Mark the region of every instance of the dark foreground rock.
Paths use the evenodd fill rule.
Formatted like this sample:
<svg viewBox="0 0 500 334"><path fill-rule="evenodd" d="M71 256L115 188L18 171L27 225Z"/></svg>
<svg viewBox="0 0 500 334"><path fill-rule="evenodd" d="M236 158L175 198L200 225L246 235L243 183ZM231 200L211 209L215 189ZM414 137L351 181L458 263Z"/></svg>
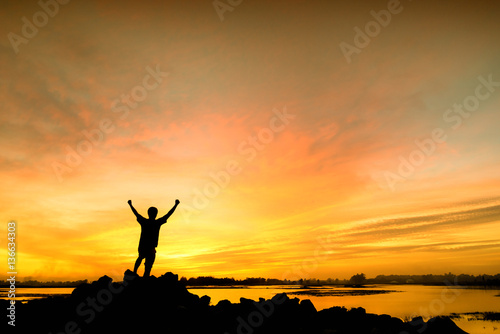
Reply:
<svg viewBox="0 0 500 334"><path fill-rule="evenodd" d="M29 333L75 334L90 333L179 333L256 334L263 333L344 334L357 333L432 334L437 333L458 334L465 333L454 324L451 319L438 317L425 322L420 317L408 322L386 315L367 314L363 308L348 309L341 307L334 307L318 312L309 300L290 299L286 294L279 294L268 300L261 299L257 301L241 298L240 303L234 304L225 300L212 307L208 296L200 297L189 292L173 273L167 273L160 277L140 278L127 270L122 283L113 283L109 277L104 276L90 284L82 284L75 289L70 297L55 297L31 301L25 304L16 303L16 332ZM7 301L1 301L1 306L4 310L8 305Z"/></svg>

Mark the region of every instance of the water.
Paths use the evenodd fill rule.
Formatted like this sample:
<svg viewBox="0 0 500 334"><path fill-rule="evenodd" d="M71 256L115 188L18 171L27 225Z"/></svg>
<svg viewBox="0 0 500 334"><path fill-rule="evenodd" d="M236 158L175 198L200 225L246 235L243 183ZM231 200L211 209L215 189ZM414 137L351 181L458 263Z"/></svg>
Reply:
<svg viewBox="0 0 500 334"><path fill-rule="evenodd" d="M62 287L60 288L16 288L16 301L22 302L34 299L44 298L50 296L63 296L70 295L75 288ZM0 288L0 299L8 299L8 293L9 289L7 288Z"/></svg>
<svg viewBox="0 0 500 334"><path fill-rule="evenodd" d="M234 303L238 303L241 297L256 300L260 298L268 299L279 293L286 292L290 298L310 299L318 311L335 306L344 306L348 309L354 307L364 307L368 313L386 314L406 320L419 315L426 319L439 315L448 315L452 313L500 312L500 297L495 296L500 294L500 289L484 289L435 286L409 285L375 285L364 288L324 287L309 289L302 289L298 286L260 286L228 288L224 287L198 288L189 288L189 291L200 296L207 295L211 297L211 304L215 305L221 300L226 299ZM471 334L500 333L500 322L492 321L472 320L472 315L453 320L459 327ZM17 301L23 301L50 296L71 294L74 288L16 288L16 297ZM6 299L8 289L2 288L0 292L0 299ZM398 292L379 293L387 290Z"/></svg>

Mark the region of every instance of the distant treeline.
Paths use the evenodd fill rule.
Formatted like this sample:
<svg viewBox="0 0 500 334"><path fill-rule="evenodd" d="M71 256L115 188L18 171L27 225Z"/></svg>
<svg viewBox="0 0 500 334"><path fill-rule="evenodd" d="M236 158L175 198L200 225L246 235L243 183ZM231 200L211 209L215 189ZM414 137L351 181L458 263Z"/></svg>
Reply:
<svg viewBox="0 0 500 334"><path fill-rule="evenodd" d="M180 281L188 286L223 286L246 285L302 285L306 286L323 285L347 285L354 284L358 285L369 284L417 284L442 285L449 284L466 285L489 286L500 286L500 274L492 275L478 275L478 276L463 274L457 275L450 273L439 275L428 274L424 275L379 275L374 278L365 278L365 274L357 274L348 279L329 278L325 280L315 278L295 280L283 280L272 278L252 277L238 280L233 278L218 278L210 276L203 276L192 278L181 277ZM87 279L83 280L59 282L55 281L41 282L34 280L20 281L16 282L16 287L75 287L83 283L88 283ZM7 287L11 284L6 281L0 281L0 287Z"/></svg>
<svg viewBox="0 0 500 334"><path fill-rule="evenodd" d="M457 275L450 273L447 274L439 275L426 274L428 275L379 275L372 279L367 279L367 283L376 283L381 284L388 283L411 284L447 284L470 285L493 285L500 286L500 274L492 275L478 275L478 276L463 274Z"/></svg>
<svg viewBox="0 0 500 334"><path fill-rule="evenodd" d="M71 287L75 287L83 283L88 283L87 279L82 280L70 281L46 281L42 282L35 280L16 281L15 284L16 287ZM0 280L0 287L9 287L11 283L4 280Z"/></svg>
<svg viewBox="0 0 500 334"><path fill-rule="evenodd" d="M237 280L233 278L217 278L210 276L202 276L200 277L187 279L186 277L181 277L180 282L181 282L189 286L209 286L213 285L220 286L243 285L278 285L285 283L281 280L269 278L268 279L259 277L260 278L248 278L240 280Z"/></svg>
<svg viewBox="0 0 500 334"><path fill-rule="evenodd" d="M364 278L364 274L357 274L348 279L329 278L324 280L314 278L308 279L302 279L294 281L260 277L237 280L233 278L217 278L210 276L203 276L195 278L190 278L182 277L180 281L189 286L220 286L243 285L283 285L287 284L302 285L327 285L366 284L422 284L443 285L447 284L470 285L477 285L500 286L500 274L492 275L479 275L477 276L464 274L456 275L448 272L448 274L436 275L431 274L423 275L379 275L374 278Z"/></svg>

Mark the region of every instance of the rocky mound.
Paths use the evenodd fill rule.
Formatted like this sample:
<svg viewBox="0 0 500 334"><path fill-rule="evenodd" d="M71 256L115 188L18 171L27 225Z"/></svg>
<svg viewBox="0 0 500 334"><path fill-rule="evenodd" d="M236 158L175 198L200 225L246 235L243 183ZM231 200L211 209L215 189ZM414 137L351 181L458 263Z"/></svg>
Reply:
<svg viewBox="0 0 500 334"><path fill-rule="evenodd" d="M318 312L309 300L290 299L285 293L276 295L272 299L255 301L243 298L236 305L224 299L215 306L210 306L210 297L204 296L200 297L189 292L173 273L167 273L159 277L140 278L127 270L122 283L114 283L111 278L104 276L90 284L82 284L75 289L70 297L54 297L30 301L25 304L16 303L16 330L23 333L81 334L86 333L215 333L219 334L300 333L306 334L323 333L362 333L427 334L436 333L461 334L465 332L458 328L451 319L438 317L425 322L420 317L408 322L386 315L367 314L363 308L348 309L341 307L334 307ZM8 305L8 301L2 301L1 305L4 310Z"/></svg>

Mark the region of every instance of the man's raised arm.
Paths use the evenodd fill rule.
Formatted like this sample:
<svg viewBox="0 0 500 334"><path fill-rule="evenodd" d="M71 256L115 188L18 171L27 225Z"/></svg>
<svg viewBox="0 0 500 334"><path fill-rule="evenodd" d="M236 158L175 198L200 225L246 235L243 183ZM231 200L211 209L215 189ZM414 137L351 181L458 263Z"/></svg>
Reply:
<svg viewBox="0 0 500 334"><path fill-rule="evenodd" d="M132 201L130 200L128 200L128 203L131 208L131 209L137 218L142 217L136 210L133 206L132 203Z"/></svg>
<svg viewBox="0 0 500 334"><path fill-rule="evenodd" d="M161 219L165 219L165 223L167 218L168 219L174 212L177 206L178 206L180 202L177 198L175 201L175 205L172 208L166 215L161 218Z"/></svg>

